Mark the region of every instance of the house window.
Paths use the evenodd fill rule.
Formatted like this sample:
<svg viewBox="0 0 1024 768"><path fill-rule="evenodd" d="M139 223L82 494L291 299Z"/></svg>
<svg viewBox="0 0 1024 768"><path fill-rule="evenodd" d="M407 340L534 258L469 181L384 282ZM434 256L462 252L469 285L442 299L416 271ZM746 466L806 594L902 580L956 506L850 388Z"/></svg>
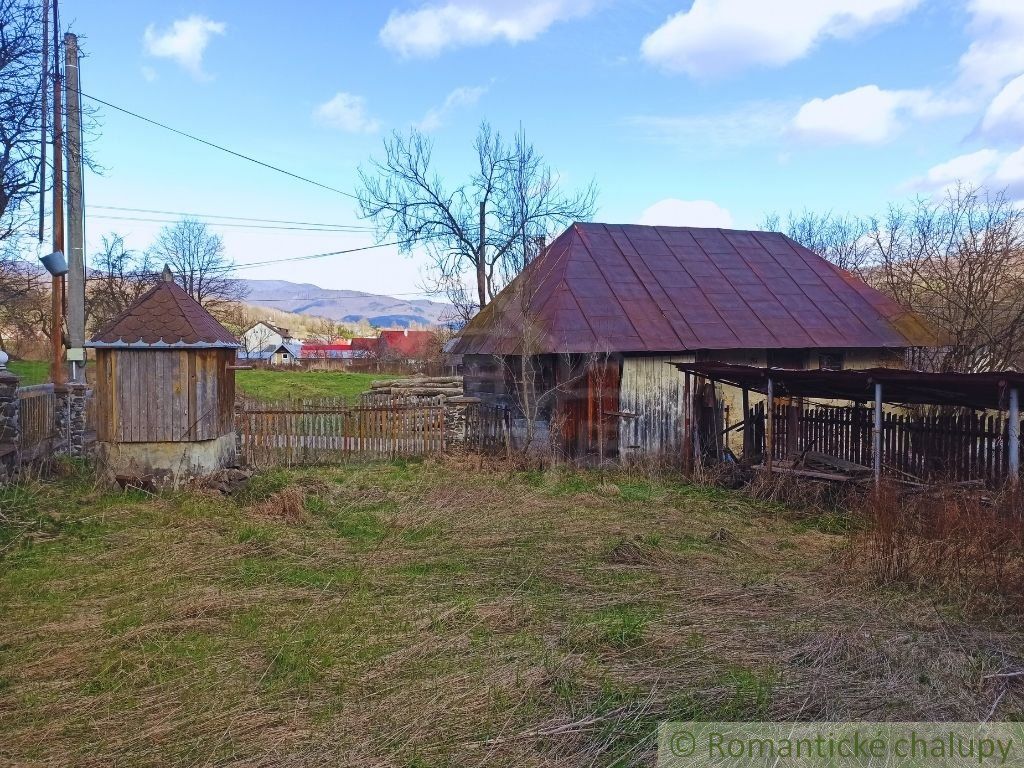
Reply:
<svg viewBox="0 0 1024 768"><path fill-rule="evenodd" d="M819 355L819 368L823 370L834 370L839 371L844 369L844 355L840 352L834 353L823 353Z"/></svg>

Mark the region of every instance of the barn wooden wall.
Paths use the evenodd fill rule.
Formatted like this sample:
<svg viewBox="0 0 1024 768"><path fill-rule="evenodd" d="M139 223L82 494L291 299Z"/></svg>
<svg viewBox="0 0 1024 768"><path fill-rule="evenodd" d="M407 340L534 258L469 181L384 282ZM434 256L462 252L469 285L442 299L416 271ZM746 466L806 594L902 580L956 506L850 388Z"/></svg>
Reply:
<svg viewBox="0 0 1024 768"><path fill-rule="evenodd" d="M234 372L227 367L234 363L235 350L207 349L171 349L167 350L97 349L96 397L97 401L97 439L103 442L139 443L144 442L185 442L211 440L233 431Z"/></svg>
<svg viewBox="0 0 1024 768"><path fill-rule="evenodd" d="M619 448L623 457L639 454L652 454L679 455L682 449L683 389L683 375L669 362L694 362L694 355L678 355L627 357L623 360L619 399L619 410L625 413L636 414L636 418L621 418Z"/></svg>

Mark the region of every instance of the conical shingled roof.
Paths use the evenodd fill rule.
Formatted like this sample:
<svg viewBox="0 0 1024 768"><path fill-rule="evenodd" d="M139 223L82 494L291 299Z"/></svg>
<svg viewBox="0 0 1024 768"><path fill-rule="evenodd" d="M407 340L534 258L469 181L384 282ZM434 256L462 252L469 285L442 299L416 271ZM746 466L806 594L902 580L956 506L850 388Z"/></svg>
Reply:
<svg viewBox="0 0 1024 768"><path fill-rule="evenodd" d="M562 234L461 331L453 353L515 355L529 347L529 354L612 352L652 353L755 348L898 348L935 345L939 339L914 313L781 233L680 227L576 223Z"/></svg>
<svg viewBox="0 0 1024 768"><path fill-rule="evenodd" d="M169 278L168 272L163 280L137 300L132 306L111 321L94 336L87 346L97 348L239 348L238 340L185 291Z"/></svg>

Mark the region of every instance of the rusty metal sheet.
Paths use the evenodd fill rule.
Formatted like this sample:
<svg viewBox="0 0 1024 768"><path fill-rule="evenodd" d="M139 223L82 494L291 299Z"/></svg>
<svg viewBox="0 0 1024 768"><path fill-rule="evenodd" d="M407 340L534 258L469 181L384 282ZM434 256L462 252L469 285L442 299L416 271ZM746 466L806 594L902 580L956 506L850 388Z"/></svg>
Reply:
<svg viewBox="0 0 1024 768"><path fill-rule="evenodd" d="M531 322L543 326L552 347L544 352L587 351L637 352L712 349L823 347L835 348L916 346L937 343L935 335L895 302L781 234L749 231L584 223L571 226L515 281L532 280ZM522 303L513 300L514 286L504 292L465 328L454 352L493 353L511 342L507 329L522 328ZM587 343L602 347L587 350Z"/></svg>

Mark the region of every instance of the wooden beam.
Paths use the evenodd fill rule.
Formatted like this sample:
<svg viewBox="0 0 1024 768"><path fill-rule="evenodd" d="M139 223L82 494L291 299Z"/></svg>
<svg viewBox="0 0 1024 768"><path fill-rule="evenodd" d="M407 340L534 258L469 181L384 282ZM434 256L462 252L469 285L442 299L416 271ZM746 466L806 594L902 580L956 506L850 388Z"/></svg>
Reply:
<svg viewBox="0 0 1024 768"><path fill-rule="evenodd" d="M873 438L873 465L875 484L876 488L880 487L881 481L882 457L881 453L882 449L882 435L883 423L882 400L883 393L881 383L875 382Z"/></svg>
<svg viewBox="0 0 1024 768"><path fill-rule="evenodd" d="M1019 484L1020 472L1020 419L1019 392L1018 388L1012 388L1009 393L1008 453L1009 469L1009 480L1011 487L1015 487Z"/></svg>
<svg viewBox="0 0 1024 768"><path fill-rule="evenodd" d="M770 473L772 471L773 457L773 436L774 398L774 384L773 380L770 376L767 380L767 400L766 405L765 436L765 454L764 463Z"/></svg>

